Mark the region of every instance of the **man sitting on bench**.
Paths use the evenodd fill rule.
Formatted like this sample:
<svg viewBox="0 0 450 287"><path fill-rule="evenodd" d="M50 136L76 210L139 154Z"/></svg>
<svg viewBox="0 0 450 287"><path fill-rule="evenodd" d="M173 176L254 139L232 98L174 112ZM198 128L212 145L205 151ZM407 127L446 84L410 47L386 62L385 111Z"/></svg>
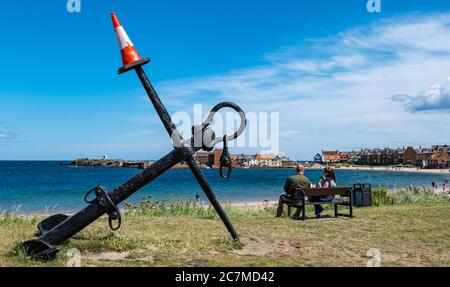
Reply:
<svg viewBox="0 0 450 287"><path fill-rule="evenodd" d="M309 179L304 175L305 168L304 166L299 164L296 169L296 175L288 177L284 186L284 191L288 194L293 194L295 189L302 188L309 188L311 187L311 183ZM282 203L278 205L277 216L278 217L282 216L283 209L283 205ZM297 209L293 217L295 219L299 219L302 208L297 208ZM280 202L284 199L280 198ZM280 211L280 207L281 205L281 209Z"/></svg>

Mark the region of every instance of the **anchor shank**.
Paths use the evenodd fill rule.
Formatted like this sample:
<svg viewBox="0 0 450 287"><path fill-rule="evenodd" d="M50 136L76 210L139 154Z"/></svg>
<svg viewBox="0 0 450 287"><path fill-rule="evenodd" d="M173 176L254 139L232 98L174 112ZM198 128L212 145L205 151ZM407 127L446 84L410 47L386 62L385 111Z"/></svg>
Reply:
<svg viewBox="0 0 450 287"><path fill-rule="evenodd" d="M135 69L138 76L148 95L166 129L173 141L175 147L181 147L184 149L187 147L182 147L182 139L178 131L173 123L169 114L152 85L141 66L135 67ZM238 236L232 224L216 197L211 187L202 173L199 167L191 155L186 160L186 162L209 200L235 241L238 237ZM193 142L190 146L194 146Z"/></svg>
<svg viewBox="0 0 450 287"><path fill-rule="evenodd" d="M137 66L135 70L146 92L162 122L165 128L172 140L175 147L181 147L182 138L181 137L169 114L158 95L141 66Z"/></svg>

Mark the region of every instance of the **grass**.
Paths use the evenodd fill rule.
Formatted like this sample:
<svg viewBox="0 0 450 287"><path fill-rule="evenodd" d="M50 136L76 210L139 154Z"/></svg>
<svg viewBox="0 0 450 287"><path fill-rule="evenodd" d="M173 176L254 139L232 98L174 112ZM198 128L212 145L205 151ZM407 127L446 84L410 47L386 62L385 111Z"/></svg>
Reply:
<svg viewBox="0 0 450 287"><path fill-rule="evenodd" d="M399 190L395 192L391 192L386 188L377 188L372 190L373 204L374 206L385 205L399 204L410 203L441 203L448 202L450 198L443 195L436 195L433 190L429 189L422 189L416 188Z"/></svg>
<svg viewBox="0 0 450 287"><path fill-rule="evenodd" d="M192 201L181 202L177 201L161 202L153 201L151 197L143 198L138 204L125 204L126 215L131 216L141 216L164 217L186 217L206 219L215 219L220 218L212 206L202 206ZM273 208L268 205L264 205L260 208L256 209L248 208L237 208L226 203L223 208L228 215L234 217L248 217L265 215L269 216L273 215Z"/></svg>
<svg viewBox="0 0 450 287"><path fill-rule="evenodd" d="M18 243L33 238L36 225L42 218L3 214L0 218L0 266L65 266L70 259L67 254L70 249L77 248L81 253L81 265L86 266L357 266L366 266L368 260L367 251L371 248L380 249L382 266L450 266L450 202L447 198L405 191L401 193L381 195L378 206L354 209L355 218L348 218L296 221L286 218L274 218L275 206L267 205L257 210L243 207L225 207L240 236L240 241L232 241L225 228L213 210L196 206L191 203L157 203L147 199L135 206L129 205L124 215L124 223L122 229L114 233L107 228L107 218L103 217L64 244L56 259L49 262L40 262L29 259Z"/></svg>

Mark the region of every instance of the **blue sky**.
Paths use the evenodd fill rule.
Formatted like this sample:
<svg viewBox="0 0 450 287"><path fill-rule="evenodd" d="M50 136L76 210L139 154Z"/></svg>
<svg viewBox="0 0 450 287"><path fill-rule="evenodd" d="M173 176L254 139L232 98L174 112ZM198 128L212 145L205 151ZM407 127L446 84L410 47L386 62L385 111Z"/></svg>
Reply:
<svg viewBox="0 0 450 287"><path fill-rule="evenodd" d="M134 74L116 75L122 62L108 13L115 11L142 56L153 58L145 69L170 112L193 112L193 105L203 103L206 109L223 100L232 100L248 111L280 112L280 149L293 159L308 159L323 149L358 149L365 146L374 147L450 143L449 111L450 107L450 84L446 81L450 74L450 2L443 0L382 0L382 13L366 12L366 0L318 1L105 1L81 0L82 12L71 14L66 11L66 0L50 1L29 1L1 3L0 18L2 29L0 52L3 68L0 72L0 160L19 159L70 159L83 156L99 157L106 153L109 157L131 159L156 159L170 150L170 142ZM259 149L236 149L232 152L254 152Z"/></svg>

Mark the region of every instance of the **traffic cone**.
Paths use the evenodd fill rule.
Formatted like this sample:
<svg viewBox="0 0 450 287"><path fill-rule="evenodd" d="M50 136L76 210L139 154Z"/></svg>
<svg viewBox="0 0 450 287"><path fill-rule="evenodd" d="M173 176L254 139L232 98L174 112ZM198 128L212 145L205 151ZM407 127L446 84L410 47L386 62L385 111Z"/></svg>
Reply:
<svg viewBox="0 0 450 287"><path fill-rule="evenodd" d="M118 73L120 74L126 72L139 66L147 64L151 60L147 58L142 59L122 26L115 13L111 13L111 16L115 32L117 37L120 49L121 49L122 61L123 66L119 69Z"/></svg>

